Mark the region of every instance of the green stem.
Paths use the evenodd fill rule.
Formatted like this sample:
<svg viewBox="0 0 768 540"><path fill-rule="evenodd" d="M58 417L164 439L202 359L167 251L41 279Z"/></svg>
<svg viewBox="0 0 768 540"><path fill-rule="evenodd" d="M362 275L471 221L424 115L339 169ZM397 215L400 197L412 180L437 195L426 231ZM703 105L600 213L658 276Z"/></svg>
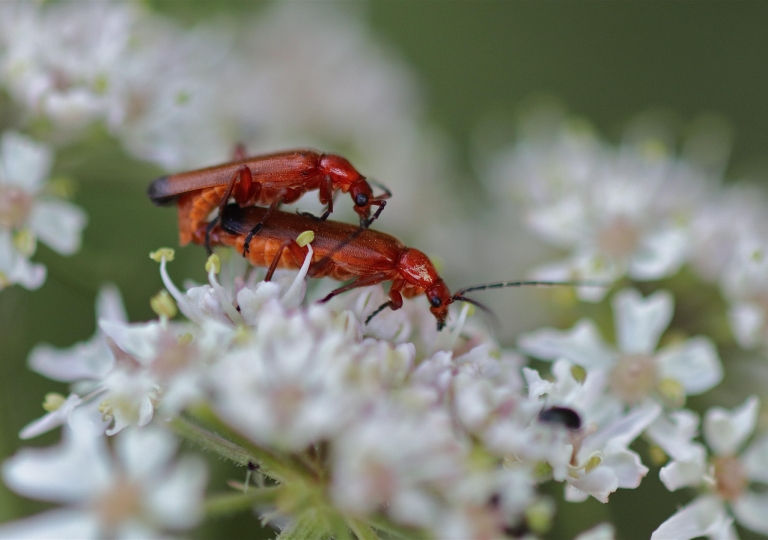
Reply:
<svg viewBox="0 0 768 540"><path fill-rule="evenodd" d="M415 529L403 527L395 524L383 517L372 517L367 520L368 525L377 530L383 532L392 537L409 540L418 539L423 539L428 538L423 533Z"/></svg>
<svg viewBox="0 0 768 540"><path fill-rule="evenodd" d="M349 527L354 533L358 540L380 540L378 535L371 526L364 522L356 519L349 519L347 523Z"/></svg>
<svg viewBox="0 0 768 540"><path fill-rule="evenodd" d="M292 525L283 530L276 540L321 540L329 537L329 532L324 520L320 519L316 512L311 510L301 514Z"/></svg>
<svg viewBox="0 0 768 540"><path fill-rule="evenodd" d="M285 483L288 478L295 478L301 474L294 465L287 463L279 457L264 449L260 448L233 431L213 415L200 414L204 417L204 423L212 424L216 430L225 434L226 438L182 417L178 417L168 422L177 434L207 450L211 451L242 466L247 466L249 462L260 466L260 472L281 483Z"/></svg>
<svg viewBox="0 0 768 540"><path fill-rule="evenodd" d="M207 517L216 517L235 513L250 509L255 505L264 504L272 504L277 498L282 488L278 487L267 487L269 488L251 489L246 493L230 493L214 495L207 498L205 502L205 512Z"/></svg>

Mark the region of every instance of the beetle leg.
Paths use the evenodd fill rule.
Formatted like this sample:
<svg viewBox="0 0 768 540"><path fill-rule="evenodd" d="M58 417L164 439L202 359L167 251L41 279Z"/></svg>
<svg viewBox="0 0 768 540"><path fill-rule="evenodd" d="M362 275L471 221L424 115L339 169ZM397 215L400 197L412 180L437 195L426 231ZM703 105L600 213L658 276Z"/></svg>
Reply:
<svg viewBox="0 0 768 540"><path fill-rule="evenodd" d="M340 294L356 288L373 285L383 282L389 277L390 273L379 273L361 277L350 283L334 290L317 303L324 303L336 296Z"/></svg>
<svg viewBox="0 0 768 540"><path fill-rule="evenodd" d="M375 200L371 202L371 205L378 205L379 207L370 219L366 219L361 216L360 223L360 227L364 229L369 228L373 221L375 221L380 215L385 207L387 203L385 200Z"/></svg>
<svg viewBox="0 0 768 540"><path fill-rule="evenodd" d="M389 294L390 300L384 303L380 306L370 315L366 319L365 323L366 325L371 321L373 317L381 312L387 308L391 308L393 311L401 308L403 304L402 296L401 295L395 284L393 284Z"/></svg>
<svg viewBox="0 0 768 540"><path fill-rule="evenodd" d="M333 193L333 188L331 176L326 176L323 184L320 189L320 193L319 197L321 201L324 199L328 201L326 208L321 216L316 216L308 212L296 212L300 215L312 218L319 221L325 221L333 211L333 206L335 198L338 193Z"/></svg>
<svg viewBox="0 0 768 540"><path fill-rule="evenodd" d="M219 216L216 216L210 221L206 227L205 232L205 248L209 256L213 253L210 245L210 236L211 232L216 225L219 221Z"/></svg>
<svg viewBox="0 0 768 540"><path fill-rule="evenodd" d="M264 279L264 281L270 281L277 267L282 256L283 251L287 248L291 251L296 261L297 265L301 265L301 264L306 256L306 252L294 239L289 239L282 243L275 255Z"/></svg>
<svg viewBox="0 0 768 540"><path fill-rule="evenodd" d="M243 250L243 257L247 257L248 253L250 250L250 243L253 237L260 232L264 225L283 201L286 194L286 190L282 190L270 205L259 223L253 227L253 228L248 234L245 239Z"/></svg>

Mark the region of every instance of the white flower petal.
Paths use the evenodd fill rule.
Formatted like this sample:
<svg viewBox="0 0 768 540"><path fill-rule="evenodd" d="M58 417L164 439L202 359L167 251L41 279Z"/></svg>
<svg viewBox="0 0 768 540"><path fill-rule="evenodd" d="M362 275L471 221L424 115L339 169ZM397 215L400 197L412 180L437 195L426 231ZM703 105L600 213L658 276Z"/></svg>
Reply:
<svg viewBox="0 0 768 540"><path fill-rule="evenodd" d="M28 497L55 502L77 502L93 496L104 486L109 477L109 460L104 439L66 429L62 443L57 446L49 448L25 448L4 462L2 470L5 483L13 490Z"/></svg>
<svg viewBox="0 0 768 540"><path fill-rule="evenodd" d="M596 326L591 320L582 319L569 331L560 331L548 328L525 334L518 341L518 347L525 353L544 360L555 360L559 358L565 358L577 364L587 368L599 368L609 366L612 362L613 355L603 341Z"/></svg>
<svg viewBox="0 0 768 540"><path fill-rule="evenodd" d="M749 446L741 457L741 461L746 469L748 478L753 481L757 481L768 484L768 435L764 435Z"/></svg>
<svg viewBox="0 0 768 540"><path fill-rule="evenodd" d="M41 513L21 520L0 524L0 540L52 540L73 539L84 540L101 538L99 524L95 516L79 510L60 509Z"/></svg>
<svg viewBox="0 0 768 540"><path fill-rule="evenodd" d="M602 523L578 535L574 540L614 540L615 536L615 530L612 524L608 523Z"/></svg>
<svg viewBox="0 0 768 540"><path fill-rule="evenodd" d="M113 354L102 337L98 335L90 341L79 343L67 349L60 350L48 345L37 345L30 354L28 362L30 369L51 379L60 381L69 382L84 380L100 380L112 369L115 360Z"/></svg>
<svg viewBox="0 0 768 540"><path fill-rule="evenodd" d="M731 411L718 407L713 407L707 411L704 421L704 433L706 442L716 455L736 455L743 444L752 433L755 428L759 406L759 401L757 397L751 396L740 406Z"/></svg>
<svg viewBox="0 0 768 540"><path fill-rule="evenodd" d="M716 348L710 339L702 336L697 336L682 343L674 344L664 348L657 353L657 360L661 377L673 379L681 384L688 395L696 395L705 392L720 383L723 377L723 368Z"/></svg>
<svg viewBox="0 0 768 540"><path fill-rule="evenodd" d="M13 185L31 194L35 194L42 186L49 173L53 158L53 150L48 146L37 142L32 139L14 131L6 131L0 140L0 180L5 183Z"/></svg>
<svg viewBox="0 0 768 540"><path fill-rule="evenodd" d="M739 524L755 532L768 535L768 494L762 493L760 494L748 491L730 503Z"/></svg>
<svg viewBox="0 0 768 540"><path fill-rule="evenodd" d="M157 517L160 522L170 529L184 529L192 527L198 523L202 518L204 490L207 480L206 466L202 459L196 457L188 456L180 459L171 472L163 478L161 485L154 487L148 495L147 507L150 512Z"/></svg>
<svg viewBox="0 0 768 540"><path fill-rule="evenodd" d="M727 534L733 521L727 513L721 501L713 496L704 496L698 498L674 514L657 528L651 536L651 540L688 540L705 536L712 538L727 538Z"/></svg>
<svg viewBox="0 0 768 540"><path fill-rule="evenodd" d="M77 394L70 394L57 410L48 413L42 417L28 424L20 431L19 436L22 439L30 439L67 423L70 415L74 408L82 403L82 399Z"/></svg>
<svg viewBox="0 0 768 540"><path fill-rule="evenodd" d="M598 467L582 478L573 480L570 484L575 488L591 495L601 502L607 502L610 494L616 491L619 486L619 479L611 468L605 467Z"/></svg>
<svg viewBox="0 0 768 540"><path fill-rule="evenodd" d="M114 322L127 322L128 320L121 294L118 288L113 284L105 284L100 288L96 303L96 317L97 321L102 319Z"/></svg>
<svg viewBox="0 0 768 540"><path fill-rule="evenodd" d="M62 201L38 201L33 205L29 219L29 226L39 239L61 255L71 255L80 250L82 231L87 222L87 217L84 211L75 205Z"/></svg>
<svg viewBox="0 0 768 540"><path fill-rule="evenodd" d="M700 445L692 440L698 435L699 417L695 412L684 409L660 416L645 430L647 435L672 458L680 460L688 460L700 453L694 449Z"/></svg>
<svg viewBox="0 0 768 540"><path fill-rule="evenodd" d="M120 349L145 364L150 362L156 355L159 341L165 330L159 322L138 323L130 324L104 320L99 320L99 326L103 333L112 339Z"/></svg>
<svg viewBox="0 0 768 540"><path fill-rule="evenodd" d="M728 317L730 325L738 344L742 347L747 348L751 348L758 344L762 336L762 332L766 324L766 314L762 307L752 303L742 302L732 305L728 311Z"/></svg>
<svg viewBox="0 0 768 540"><path fill-rule="evenodd" d="M673 299L671 294L666 291L658 291L644 299L637 290L625 289L613 296L612 303L614 313L617 341L622 352L632 354L636 353L649 354L655 350L661 335L670 323L673 313Z"/></svg>
<svg viewBox="0 0 768 540"><path fill-rule="evenodd" d="M158 427L148 426L142 429L132 428L124 431L116 440L116 452L129 477L133 479L149 479L162 472L171 461L178 445L178 441L168 432Z"/></svg>
<svg viewBox="0 0 768 540"><path fill-rule="evenodd" d="M648 474L649 469L643 465L639 455L632 451L624 450L607 455L601 464L601 467L607 467L611 469L616 476L618 481L618 487L632 489L638 487L642 479Z"/></svg>
<svg viewBox="0 0 768 540"><path fill-rule="evenodd" d="M29 290L35 290L41 287L46 278L47 271L45 266L41 264L33 264L25 257L20 254L14 246L10 231L4 230L0 230L0 271L11 284L18 284Z"/></svg>
<svg viewBox="0 0 768 540"><path fill-rule="evenodd" d="M707 472L706 455L704 448L698 447L700 451L700 456L686 461L672 461L661 469L659 473L659 477L662 482L669 491L675 491L683 487L693 487L701 485Z"/></svg>
<svg viewBox="0 0 768 540"><path fill-rule="evenodd" d="M640 245L634 253L630 262L628 274L633 278L641 281L658 279L676 273L685 261L689 250L690 240L686 231L671 228L652 233L642 239Z"/></svg>

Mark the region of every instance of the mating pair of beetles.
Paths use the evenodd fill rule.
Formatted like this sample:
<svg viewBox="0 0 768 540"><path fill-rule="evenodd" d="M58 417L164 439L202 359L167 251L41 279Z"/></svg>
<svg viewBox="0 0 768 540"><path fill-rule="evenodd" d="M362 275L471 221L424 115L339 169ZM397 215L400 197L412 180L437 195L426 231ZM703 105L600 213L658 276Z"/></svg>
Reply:
<svg viewBox="0 0 768 540"><path fill-rule="evenodd" d="M149 197L157 205L177 204L181 246L192 242L203 245L210 251L211 244L231 246L256 266L269 267L265 280L270 280L276 268L299 269L307 254L307 249L296 242L296 237L304 231L313 230L313 258L308 275L312 277L329 277L341 281L354 280L328 294L321 303L352 289L390 281L389 300L373 312L365 322L386 308L396 310L402 307L403 299L425 294L440 331L445 325L449 305L456 301L468 302L487 310L483 305L463 295L467 292L500 287L527 285L554 285L560 283L533 281L492 283L465 288L452 294L427 256L417 249L409 248L392 236L368 228L381 213L391 195L386 188L366 179L344 157L307 150L294 150L248 158L238 148L235 161L213 167L161 177L152 182L148 190ZM319 201L327 207L319 218L307 213L295 214L278 211L281 203L293 203L307 192L318 189ZM338 192L349 193L360 220L359 226L327 220L333 210L333 197ZM383 194L374 197L371 182L383 190ZM214 218L209 217L218 207L218 212ZM372 217L372 206L379 207Z"/></svg>

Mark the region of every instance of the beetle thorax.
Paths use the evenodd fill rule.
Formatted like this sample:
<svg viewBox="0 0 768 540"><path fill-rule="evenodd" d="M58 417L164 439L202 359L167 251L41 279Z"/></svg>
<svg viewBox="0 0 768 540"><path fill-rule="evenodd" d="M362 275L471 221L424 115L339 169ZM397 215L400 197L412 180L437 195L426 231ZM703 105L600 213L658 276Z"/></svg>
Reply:
<svg viewBox="0 0 768 540"><path fill-rule="evenodd" d="M333 181L334 187L339 188L346 192L353 183L363 178L357 170L352 166L350 162L341 156L333 155L322 155L318 167L322 174L330 176Z"/></svg>
<svg viewBox="0 0 768 540"><path fill-rule="evenodd" d="M406 248L402 253L398 262L398 270L401 276L406 282L424 289L429 289L440 279L434 266L427 256L419 250L410 248Z"/></svg>

